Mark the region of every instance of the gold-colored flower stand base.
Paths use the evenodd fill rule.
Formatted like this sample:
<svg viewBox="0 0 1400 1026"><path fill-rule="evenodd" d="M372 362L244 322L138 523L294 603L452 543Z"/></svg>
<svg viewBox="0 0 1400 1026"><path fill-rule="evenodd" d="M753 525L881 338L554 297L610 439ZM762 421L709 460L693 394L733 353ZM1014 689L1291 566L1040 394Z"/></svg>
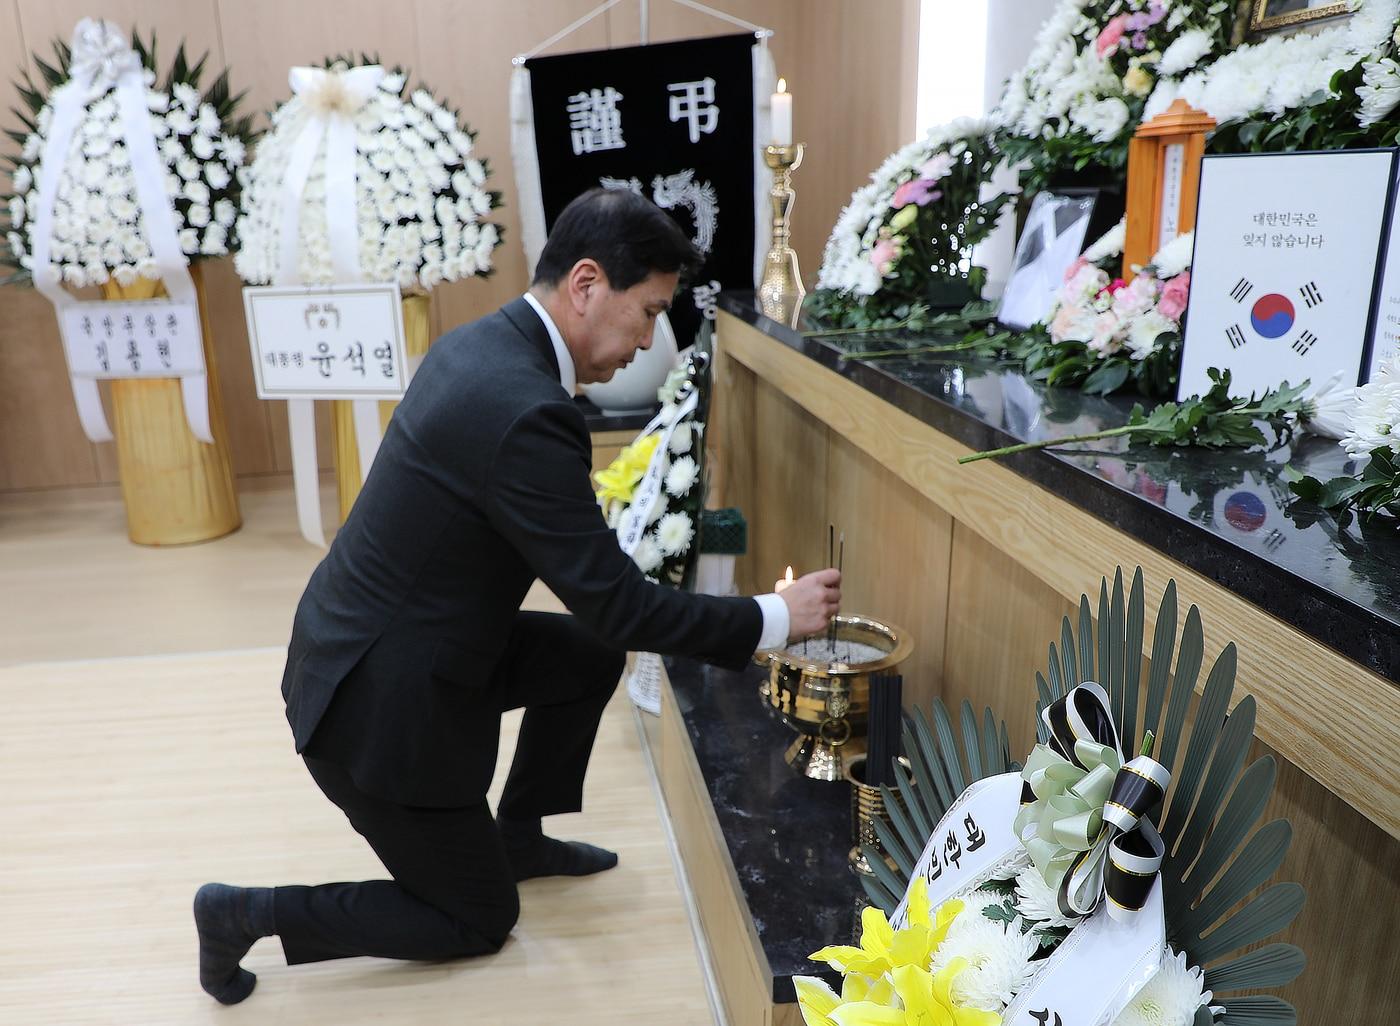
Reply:
<svg viewBox="0 0 1400 1026"><path fill-rule="evenodd" d="M333 443L340 513L339 522L343 524L348 515L361 488L361 476L357 443L351 401L335 399L332 403ZM425 295L411 295L401 299L406 353L409 358L425 356L430 346L429 317L429 297ZM385 431L397 405L397 401L380 401L380 429Z"/></svg>
<svg viewBox="0 0 1400 1026"><path fill-rule="evenodd" d="M214 444L201 443L190 431L185 414L180 381L174 378L116 379L111 381L112 423L130 540L142 545L175 545L207 541L229 534L242 524L234 482L202 275L197 264L190 269L199 304L209 395L209 418ZM111 280L102 286L103 299L129 301L155 298L166 294L163 283L141 278L128 287Z"/></svg>

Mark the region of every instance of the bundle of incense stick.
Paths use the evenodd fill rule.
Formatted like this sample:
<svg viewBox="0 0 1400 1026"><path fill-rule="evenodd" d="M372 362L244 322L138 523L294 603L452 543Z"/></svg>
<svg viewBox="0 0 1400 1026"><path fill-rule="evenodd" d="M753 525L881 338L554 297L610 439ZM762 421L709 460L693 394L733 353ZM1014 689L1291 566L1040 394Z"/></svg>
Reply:
<svg viewBox="0 0 1400 1026"><path fill-rule="evenodd" d="M828 565L841 571L844 560L844 531L841 532L838 553L835 528L833 524L829 524L828 540L829 544L829 558ZM828 640L832 651L834 654L836 642L837 622L834 616L828 625Z"/></svg>
<svg viewBox="0 0 1400 1026"><path fill-rule="evenodd" d="M865 771L866 783L871 786L892 785L895 781L891 765L900 753L900 742L902 722L902 676L895 674L876 674L870 678L870 706L868 730L869 745Z"/></svg>

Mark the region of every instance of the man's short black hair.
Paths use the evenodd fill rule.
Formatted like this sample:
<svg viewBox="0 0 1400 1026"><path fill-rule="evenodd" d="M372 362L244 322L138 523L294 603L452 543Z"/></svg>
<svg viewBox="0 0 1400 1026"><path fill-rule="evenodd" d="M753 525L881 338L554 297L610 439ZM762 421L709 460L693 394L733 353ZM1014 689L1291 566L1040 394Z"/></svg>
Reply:
<svg viewBox="0 0 1400 1026"><path fill-rule="evenodd" d="M624 291L644 280L653 272L691 274L700 267L703 258L674 219L649 200L629 190L594 188L573 199L556 220L537 264L532 284L554 287L582 259L591 258L600 265L612 290Z"/></svg>

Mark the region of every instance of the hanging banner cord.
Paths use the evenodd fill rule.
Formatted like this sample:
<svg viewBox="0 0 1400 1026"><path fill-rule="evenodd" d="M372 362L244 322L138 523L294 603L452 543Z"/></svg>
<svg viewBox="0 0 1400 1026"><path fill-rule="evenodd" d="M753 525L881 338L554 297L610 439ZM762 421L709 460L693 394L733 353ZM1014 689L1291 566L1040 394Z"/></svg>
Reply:
<svg viewBox="0 0 1400 1026"><path fill-rule="evenodd" d="M555 44L618 5L623 0L606 0L606 1L529 50L513 58L512 63L518 66L548 49ZM737 26L753 31L763 47L767 47L769 38L774 34L772 30L694 0L669 0L672 2ZM647 12L649 0L642 0L642 43L647 44Z"/></svg>

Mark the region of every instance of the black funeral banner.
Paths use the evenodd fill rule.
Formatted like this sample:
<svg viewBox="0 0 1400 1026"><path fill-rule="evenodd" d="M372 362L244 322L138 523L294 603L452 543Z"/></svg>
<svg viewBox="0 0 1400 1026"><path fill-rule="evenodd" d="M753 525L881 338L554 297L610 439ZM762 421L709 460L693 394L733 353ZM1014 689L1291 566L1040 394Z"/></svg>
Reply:
<svg viewBox="0 0 1400 1026"><path fill-rule="evenodd" d="M719 289L753 289L755 212L752 33L529 59L528 63L542 200L547 231L569 200L591 187L627 188L651 199L677 219L706 257L700 273L683 284L670 319L682 349L693 341L704 317L712 318Z"/></svg>

